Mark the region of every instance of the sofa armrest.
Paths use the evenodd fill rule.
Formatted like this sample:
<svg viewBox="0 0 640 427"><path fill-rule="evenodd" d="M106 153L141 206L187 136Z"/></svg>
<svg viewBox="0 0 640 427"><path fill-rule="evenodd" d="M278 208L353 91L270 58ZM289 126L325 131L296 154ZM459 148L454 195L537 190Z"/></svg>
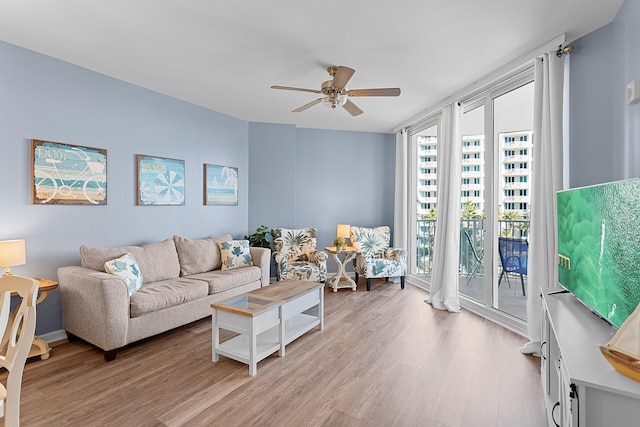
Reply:
<svg viewBox="0 0 640 427"><path fill-rule="evenodd" d="M116 349L127 345L130 307L130 301L126 285L122 279L113 275L78 266L67 266L58 269L58 276L61 299L63 329L93 344L106 351Z"/></svg>
<svg viewBox="0 0 640 427"><path fill-rule="evenodd" d="M270 258L271 250L267 248L257 247L250 247L250 252L253 264L257 266L261 269L261 287L269 285L270 279Z"/></svg>

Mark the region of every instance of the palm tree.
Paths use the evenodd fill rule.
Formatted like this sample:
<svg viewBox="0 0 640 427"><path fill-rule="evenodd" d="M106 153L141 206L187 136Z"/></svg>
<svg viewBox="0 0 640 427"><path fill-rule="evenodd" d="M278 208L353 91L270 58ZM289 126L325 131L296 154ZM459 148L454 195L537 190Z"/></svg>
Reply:
<svg viewBox="0 0 640 427"><path fill-rule="evenodd" d="M528 229L528 223L524 222L527 218L518 211L512 210L505 212L499 211L498 218L501 220L506 222L506 227L500 231L501 237L514 237L516 233L515 232L516 230L525 231Z"/></svg>

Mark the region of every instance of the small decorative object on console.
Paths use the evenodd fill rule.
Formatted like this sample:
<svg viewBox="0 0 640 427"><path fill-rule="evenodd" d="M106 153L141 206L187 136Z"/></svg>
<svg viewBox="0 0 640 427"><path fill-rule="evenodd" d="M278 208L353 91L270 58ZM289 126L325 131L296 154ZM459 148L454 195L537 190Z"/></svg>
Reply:
<svg viewBox="0 0 640 427"><path fill-rule="evenodd" d="M610 364L620 373L636 381L640 381L640 304L635 310L625 321L610 341L604 346L600 346L600 350L607 361Z"/></svg>

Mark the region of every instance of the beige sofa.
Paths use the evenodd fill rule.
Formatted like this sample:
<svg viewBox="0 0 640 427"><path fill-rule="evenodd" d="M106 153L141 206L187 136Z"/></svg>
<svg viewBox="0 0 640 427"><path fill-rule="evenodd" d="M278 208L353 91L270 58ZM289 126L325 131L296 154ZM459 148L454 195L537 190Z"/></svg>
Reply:
<svg viewBox="0 0 640 427"><path fill-rule="evenodd" d="M187 239L179 236L143 246L127 246L111 248L80 247L81 266L66 266L58 269L59 286L61 294L62 324L70 339L80 338L102 349L106 362L115 359L117 350L131 343L212 315L210 304L269 284L270 250L262 248L249 248L253 266L221 271L222 261L218 243L232 240L230 234L209 239ZM123 278L105 272L104 263L131 252L135 259L143 276L143 286L130 296Z"/></svg>

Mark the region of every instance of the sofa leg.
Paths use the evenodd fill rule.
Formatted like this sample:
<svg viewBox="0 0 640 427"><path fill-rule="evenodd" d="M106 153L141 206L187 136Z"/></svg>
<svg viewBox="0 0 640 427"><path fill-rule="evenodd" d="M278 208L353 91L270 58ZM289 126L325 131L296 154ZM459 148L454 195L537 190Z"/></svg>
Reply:
<svg viewBox="0 0 640 427"><path fill-rule="evenodd" d="M405 276L401 276L400 281L401 279L401 289L404 289L405 287Z"/></svg>
<svg viewBox="0 0 640 427"><path fill-rule="evenodd" d="M366 278L366 283L367 291L370 291L370 284L371 280L370 278Z"/></svg>
<svg viewBox="0 0 640 427"><path fill-rule="evenodd" d="M110 362L114 360L115 360L116 356L117 350L107 350L109 351L104 351L104 358L106 362Z"/></svg>
<svg viewBox="0 0 640 427"><path fill-rule="evenodd" d="M79 338L75 335L69 332L66 332L67 338L69 342L74 342L79 340Z"/></svg>
<svg viewBox="0 0 640 427"><path fill-rule="evenodd" d="M355 276L354 280L357 286L359 276L357 272L354 272Z"/></svg>

